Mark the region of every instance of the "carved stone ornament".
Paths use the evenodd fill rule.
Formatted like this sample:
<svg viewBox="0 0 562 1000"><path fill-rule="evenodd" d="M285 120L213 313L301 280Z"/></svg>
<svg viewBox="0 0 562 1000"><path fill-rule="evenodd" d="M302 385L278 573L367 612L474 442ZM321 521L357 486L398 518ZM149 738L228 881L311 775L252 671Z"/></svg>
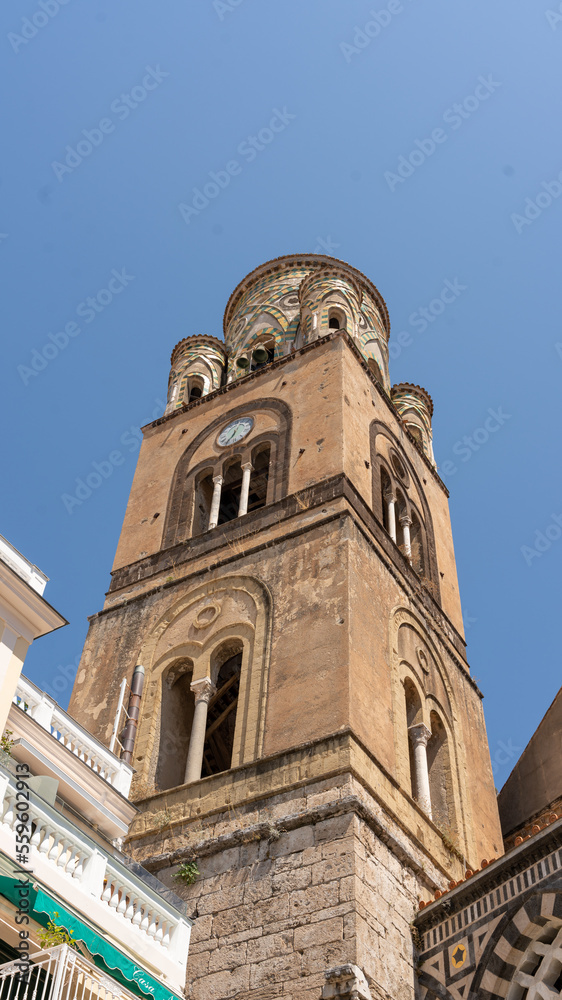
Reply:
<svg viewBox="0 0 562 1000"><path fill-rule="evenodd" d="M424 673L429 674L429 666L427 656L424 649L422 647L418 647L416 651L418 661Z"/></svg>
<svg viewBox="0 0 562 1000"><path fill-rule="evenodd" d="M360 968L351 964L345 964L326 971L325 976L326 982L322 991L322 1000L372 1000L368 984L364 974Z"/></svg>
<svg viewBox="0 0 562 1000"><path fill-rule="evenodd" d="M201 608L198 612L193 622L193 626L198 629L204 629L214 623L221 613L221 605L218 603L210 603Z"/></svg>

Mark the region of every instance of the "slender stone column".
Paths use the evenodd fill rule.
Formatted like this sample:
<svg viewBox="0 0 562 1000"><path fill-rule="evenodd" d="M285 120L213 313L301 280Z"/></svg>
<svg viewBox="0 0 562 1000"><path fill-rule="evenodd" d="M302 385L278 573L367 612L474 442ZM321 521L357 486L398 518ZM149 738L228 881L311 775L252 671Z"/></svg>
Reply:
<svg viewBox="0 0 562 1000"><path fill-rule="evenodd" d="M219 511L223 478L220 474L217 476L213 477L213 492L208 530L210 530L216 527L218 523Z"/></svg>
<svg viewBox="0 0 562 1000"><path fill-rule="evenodd" d="M395 544L397 540L396 531L396 513L395 509L396 499L396 495L390 491L384 494L384 498L387 504L388 532Z"/></svg>
<svg viewBox="0 0 562 1000"><path fill-rule="evenodd" d="M413 747L414 755L416 799L420 808L432 819L430 790L427 757L427 744L431 734L430 730L423 724L409 726L408 733Z"/></svg>
<svg viewBox="0 0 562 1000"><path fill-rule="evenodd" d="M242 464L242 468L243 472L242 479L240 499L238 514L239 517L247 513L248 506L249 490L252 468L253 468L250 462Z"/></svg>
<svg viewBox="0 0 562 1000"><path fill-rule="evenodd" d="M207 718L208 704L216 689L210 678L205 678L198 681L193 681L190 686L195 696L195 707L184 779L185 783L201 779L201 775Z"/></svg>
<svg viewBox="0 0 562 1000"><path fill-rule="evenodd" d="M404 545L406 558L411 562L412 554L411 548L410 527L412 523L412 519L406 514L400 517L399 519L403 529Z"/></svg>

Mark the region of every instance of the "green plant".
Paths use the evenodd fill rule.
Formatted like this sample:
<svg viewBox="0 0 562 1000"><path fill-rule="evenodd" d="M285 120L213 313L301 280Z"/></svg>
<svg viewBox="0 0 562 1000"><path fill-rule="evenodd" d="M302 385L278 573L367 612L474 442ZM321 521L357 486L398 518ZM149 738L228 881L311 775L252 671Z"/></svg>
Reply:
<svg viewBox="0 0 562 1000"><path fill-rule="evenodd" d="M186 885L192 885L196 880L200 874L196 861L185 862L180 865L178 871L171 877L175 880L181 882Z"/></svg>
<svg viewBox="0 0 562 1000"><path fill-rule="evenodd" d="M73 939L73 930L69 931L61 925L56 924L54 920L59 918L59 914L56 910L53 914L53 918L48 921L46 928L38 933L38 937L42 948L47 948L62 944L67 944L75 950L78 950L77 942Z"/></svg>
<svg viewBox="0 0 562 1000"><path fill-rule="evenodd" d="M13 731L6 729L0 738L0 749L6 754L11 756L13 745L14 747L14 741L11 737L13 736Z"/></svg>

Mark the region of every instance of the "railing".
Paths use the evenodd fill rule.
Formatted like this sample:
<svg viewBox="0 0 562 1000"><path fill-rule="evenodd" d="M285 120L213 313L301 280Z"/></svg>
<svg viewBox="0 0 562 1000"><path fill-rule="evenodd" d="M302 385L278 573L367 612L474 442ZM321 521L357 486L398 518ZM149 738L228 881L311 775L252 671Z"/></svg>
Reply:
<svg viewBox="0 0 562 1000"><path fill-rule="evenodd" d="M125 933L141 956L151 944L158 950L151 958L158 961L157 954L164 955L179 969L185 970L191 922L186 919L156 891L80 830L63 814L30 791L26 807L30 840L29 866L43 881L50 882L49 869L61 876L83 896L83 908L102 926L107 926L112 914L112 933L120 938ZM0 830L15 835L18 819L16 777L0 773L0 788L5 785L1 809Z"/></svg>
<svg viewBox="0 0 562 1000"><path fill-rule="evenodd" d="M23 974L17 961L0 965L0 1000L139 1000L136 996L108 976L104 976L97 967L67 945L63 944L32 955L28 972Z"/></svg>
<svg viewBox="0 0 562 1000"><path fill-rule="evenodd" d="M50 698L26 678L21 676L12 702L32 718L95 772L124 795L128 795L132 778L133 770L129 765L119 759L79 725Z"/></svg>

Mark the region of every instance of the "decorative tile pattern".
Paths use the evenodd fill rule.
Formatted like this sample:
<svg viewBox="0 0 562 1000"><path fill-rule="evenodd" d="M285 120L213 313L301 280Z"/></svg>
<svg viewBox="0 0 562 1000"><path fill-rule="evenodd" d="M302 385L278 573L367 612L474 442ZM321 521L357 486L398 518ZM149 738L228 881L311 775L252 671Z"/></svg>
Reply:
<svg viewBox="0 0 562 1000"><path fill-rule="evenodd" d="M496 1000L511 996L510 990L514 982L522 988L512 995L521 1000L532 1000L545 996L561 996L562 950L562 849L557 848L540 859L525 863L523 852L521 869L503 880L499 876L493 879L493 886L476 900L422 933L422 945L419 966L420 1000L449 997L461 1000ZM443 908L454 906L454 893L446 896ZM424 918L420 916L418 923L423 928Z"/></svg>

